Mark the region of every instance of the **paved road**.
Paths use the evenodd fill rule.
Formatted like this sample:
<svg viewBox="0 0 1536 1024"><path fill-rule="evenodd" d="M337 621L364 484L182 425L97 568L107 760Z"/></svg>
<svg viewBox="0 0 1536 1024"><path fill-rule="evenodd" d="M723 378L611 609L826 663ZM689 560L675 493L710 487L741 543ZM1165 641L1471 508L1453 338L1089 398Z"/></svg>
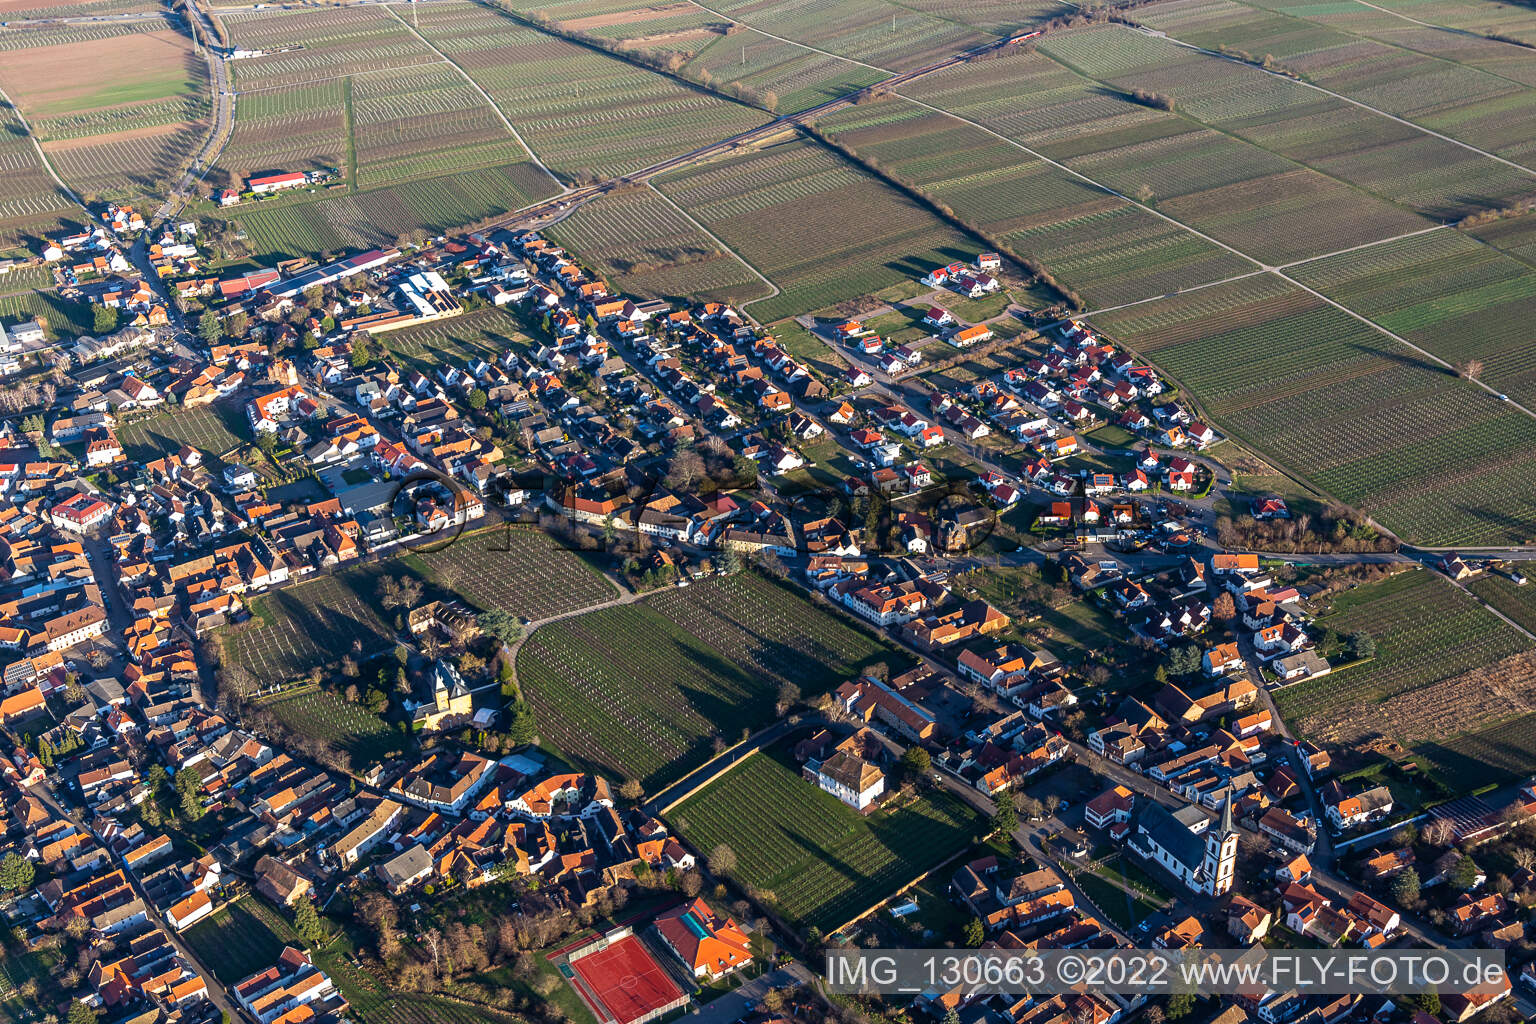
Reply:
<svg viewBox="0 0 1536 1024"><path fill-rule="evenodd" d="M197 154L179 181L152 218L152 226L178 215L192 194L195 187L206 175L220 155L233 129L236 95L230 84L227 59L217 42L218 36L207 13L192 0L187 0L190 28L202 37L204 52L209 65L214 104L214 123Z"/></svg>

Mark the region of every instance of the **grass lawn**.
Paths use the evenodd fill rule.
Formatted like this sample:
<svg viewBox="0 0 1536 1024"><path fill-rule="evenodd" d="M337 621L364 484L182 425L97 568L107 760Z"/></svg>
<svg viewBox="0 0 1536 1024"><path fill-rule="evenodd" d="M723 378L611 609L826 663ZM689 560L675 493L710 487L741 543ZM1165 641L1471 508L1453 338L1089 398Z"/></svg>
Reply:
<svg viewBox="0 0 1536 1024"><path fill-rule="evenodd" d="M1108 424L1083 435L1087 439L1101 446L1119 448L1128 447L1136 443L1137 439L1136 435L1114 424Z"/></svg>
<svg viewBox="0 0 1536 1024"><path fill-rule="evenodd" d="M895 890L972 844L983 822L980 814L948 793L933 791L894 808L863 816L802 778L784 750L777 748L752 757L673 810L669 816L695 848L708 851L724 842L737 853L736 880L772 895L763 897L791 923L828 932L890 896Z"/></svg>
<svg viewBox="0 0 1536 1024"><path fill-rule="evenodd" d="M1144 899L1130 895L1112 882L1093 874L1083 873L1073 879L1098 909L1108 916L1123 930L1130 931L1137 923L1158 912L1158 908Z"/></svg>
<svg viewBox="0 0 1536 1024"><path fill-rule="evenodd" d="M955 292L942 290L936 299L936 304L948 309L955 317L968 323L977 323L996 317L1005 311L1013 299L1007 291L1000 291L973 299L962 296Z"/></svg>
<svg viewBox="0 0 1536 1024"><path fill-rule="evenodd" d="M797 360L807 363L813 370L828 378L835 377L847 369L849 363L822 340L793 320L787 320L772 326L769 333L787 353Z"/></svg>

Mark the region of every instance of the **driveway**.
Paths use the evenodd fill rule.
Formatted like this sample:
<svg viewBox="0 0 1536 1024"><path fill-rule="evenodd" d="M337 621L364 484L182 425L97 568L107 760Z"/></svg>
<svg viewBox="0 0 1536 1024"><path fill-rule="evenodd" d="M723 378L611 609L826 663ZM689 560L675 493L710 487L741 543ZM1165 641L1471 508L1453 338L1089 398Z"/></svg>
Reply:
<svg viewBox="0 0 1536 1024"><path fill-rule="evenodd" d="M758 1002L770 989L809 983L813 979L810 970L798 962L793 962L762 975L703 1006L684 1018L693 1024L733 1024L748 1012L746 1004Z"/></svg>

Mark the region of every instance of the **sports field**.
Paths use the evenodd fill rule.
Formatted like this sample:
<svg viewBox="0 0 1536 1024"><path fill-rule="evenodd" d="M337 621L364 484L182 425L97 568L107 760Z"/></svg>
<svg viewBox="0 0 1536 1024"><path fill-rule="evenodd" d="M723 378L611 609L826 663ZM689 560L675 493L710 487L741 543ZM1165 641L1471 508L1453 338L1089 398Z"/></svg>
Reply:
<svg viewBox="0 0 1536 1024"><path fill-rule="evenodd" d="M783 751L778 749L754 755L672 810L668 816L697 850L711 850L723 842L737 853L734 879L759 891L759 897L794 924L826 932L848 921L973 842L983 821L978 812L942 790L929 792L892 810L879 810L864 817L802 777Z"/></svg>
<svg viewBox="0 0 1536 1024"><path fill-rule="evenodd" d="M575 976L570 982L598 1020L626 1024L661 1010L682 998L683 992L637 936L628 935L604 948L568 962Z"/></svg>

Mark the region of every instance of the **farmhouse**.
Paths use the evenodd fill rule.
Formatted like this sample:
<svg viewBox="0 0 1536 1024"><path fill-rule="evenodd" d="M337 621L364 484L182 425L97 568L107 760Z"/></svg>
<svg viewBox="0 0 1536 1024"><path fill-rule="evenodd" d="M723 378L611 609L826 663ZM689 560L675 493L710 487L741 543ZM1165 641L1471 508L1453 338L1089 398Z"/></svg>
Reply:
<svg viewBox="0 0 1536 1024"><path fill-rule="evenodd" d="M247 190L257 194L266 194L296 187L300 187L308 183L308 175L302 172L288 172L264 176L254 177L247 180Z"/></svg>

